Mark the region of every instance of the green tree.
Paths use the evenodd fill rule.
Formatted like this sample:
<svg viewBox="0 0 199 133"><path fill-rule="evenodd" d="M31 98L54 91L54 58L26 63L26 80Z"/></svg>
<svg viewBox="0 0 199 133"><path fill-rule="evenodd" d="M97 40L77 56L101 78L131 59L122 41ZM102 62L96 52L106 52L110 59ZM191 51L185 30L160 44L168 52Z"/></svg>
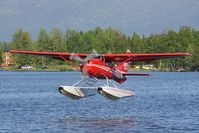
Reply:
<svg viewBox="0 0 199 133"><path fill-rule="evenodd" d="M28 32L21 31L23 30L21 29L17 30L13 35L12 41L11 43L11 47L12 49L25 50L32 50L33 48L32 44L32 40L31 37L30 37ZM24 65L29 65L33 63L32 60L32 56L29 56L25 55L15 54L15 59L19 66Z"/></svg>
<svg viewBox="0 0 199 133"><path fill-rule="evenodd" d="M162 34L152 34L146 37L143 34L143 38L138 34L134 32L131 36L127 36L121 32L110 27L105 29L98 27L92 30L86 31L77 31L69 29L63 35L60 29L54 28L49 35L45 29L41 29L38 36L37 40L33 43L31 38L28 32L25 32L21 29L17 30L13 35L11 43L11 49L26 50L46 51L61 52L89 53L95 48L99 53L122 53L126 52L126 49L130 49L134 53L157 53L180 52L188 52L192 54L192 56L184 60L178 59L174 59L162 60L162 66L169 66L184 67L188 66L190 67L199 65L199 31L198 31L184 25L179 31L168 30ZM43 61L47 64L54 65L60 62L44 58L33 58L32 56L22 55L16 55L16 62L20 65L30 64L34 63L37 65L41 65ZM1 47L2 43L0 43L0 52L3 51ZM158 62L150 62L156 64Z"/></svg>
<svg viewBox="0 0 199 133"><path fill-rule="evenodd" d="M50 38L46 30L44 29L40 29L39 35L37 41L36 45L36 49L39 51L50 51L51 50L50 47Z"/></svg>
<svg viewBox="0 0 199 133"><path fill-rule="evenodd" d="M64 41L68 43L64 44L67 45L64 47L67 47L69 52L80 52L81 50L81 46L80 48L81 42L81 37L80 33L79 33L74 30L67 30L65 36L66 38L67 36L67 40Z"/></svg>
<svg viewBox="0 0 199 133"><path fill-rule="evenodd" d="M138 53L145 52L143 47L144 45L142 41L142 39L138 34L134 32L131 38L130 43L130 49L132 52L133 53Z"/></svg>
<svg viewBox="0 0 199 133"><path fill-rule="evenodd" d="M3 44L4 43L0 42L0 66L3 61L2 58L2 54L4 50L3 51L4 47L3 49Z"/></svg>
<svg viewBox="0 0 199 133"><path fill-rule="evenodd" d="M35 47L36 51L42 51L40 52L45 51L52 51L52 49L50 43L50 38L46 30L44 29L40 29L39 35L38 37L35 45L36 47L36 49ZM47 58L43 57L35 57L35 63L38 67L39 66L45 67L49 61L50 63L51 61L51 60Z"/></svg>
<svg viewBox="0 0 199 133"><path fill-rule="evenodd" d="M62 32L59 30L61 29L55 28L51 31L50 36L50 42L52 49L51 47L52 51L56 52L60 52L64 51L63 43L62 36Z"/></svg>

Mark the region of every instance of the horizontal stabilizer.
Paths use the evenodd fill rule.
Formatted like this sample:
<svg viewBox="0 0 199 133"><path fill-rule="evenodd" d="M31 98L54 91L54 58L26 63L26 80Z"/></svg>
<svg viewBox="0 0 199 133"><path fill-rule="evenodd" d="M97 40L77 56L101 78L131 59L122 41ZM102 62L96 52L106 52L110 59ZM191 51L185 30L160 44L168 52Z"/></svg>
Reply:
<svg viewBox="0 0 199 133"><path fill-rule="evenodd" d="M143 74L131 73L126 73L121 75L128 76L152 76L149 74Z"/></svg>

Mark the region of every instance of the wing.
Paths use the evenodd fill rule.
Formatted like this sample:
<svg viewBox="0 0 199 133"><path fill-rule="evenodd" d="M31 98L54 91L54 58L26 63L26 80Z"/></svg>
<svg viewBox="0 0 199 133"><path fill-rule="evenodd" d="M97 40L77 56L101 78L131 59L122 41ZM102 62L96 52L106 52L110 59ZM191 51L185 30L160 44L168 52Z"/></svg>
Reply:
<svg viewBox="0 0 199 133"><path fill-rule="evenodd" d="M123 62L128 60L128 62L147 62L156 60L160 59L175 58L189 56L191 56L191 54L187 53L158 53L154 54L105 54L103 55L105 59L106 62Z"/></svg>
<svg viewBox="0 0 199 133"><path fill-rule="evenodd" d="M63 58L67 60L71 60L69 59L71 55L75 55L80 57L81 58L86 58L88 54L80 54L68 53L64 53L50 52L41 52L27 51L14 50L10 50L10 53L25 54L31 55L44 56L49 57L53 59L56 59L63 60Z"/></svg>
<svg viewBox="0 0 199 133"><path fill-rule="evenodd" d="M127 62L140 62L147 61L145 62L152 61L160 59L173 58L189 56L192 54L186 53L159 53L157 54L104 54L102 55L104 58L106 62L123 62L127 60L129 61ZM10 50L11 53L26 54L33 55L44 56L49 57L55 59L63 60L63 58L67 60L71 60L69 59L71 55L79 56L81 58L85 58L89 55L87 54L80 54L66 53L48 52L42 52L26 51L14 50Z"/></svg>

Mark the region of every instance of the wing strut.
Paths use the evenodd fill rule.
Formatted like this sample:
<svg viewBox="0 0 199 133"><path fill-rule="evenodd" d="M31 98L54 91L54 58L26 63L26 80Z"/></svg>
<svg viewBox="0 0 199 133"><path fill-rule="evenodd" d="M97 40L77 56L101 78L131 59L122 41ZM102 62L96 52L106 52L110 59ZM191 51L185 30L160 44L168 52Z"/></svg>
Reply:
<svg viewBox="0 0 199 133"><path fill-rule="evenodd" d="M60 56L60 58L61 58L68 64L72 66L79 71L81 71L79 68L69 61L64 58L65 57Z"/></svg>

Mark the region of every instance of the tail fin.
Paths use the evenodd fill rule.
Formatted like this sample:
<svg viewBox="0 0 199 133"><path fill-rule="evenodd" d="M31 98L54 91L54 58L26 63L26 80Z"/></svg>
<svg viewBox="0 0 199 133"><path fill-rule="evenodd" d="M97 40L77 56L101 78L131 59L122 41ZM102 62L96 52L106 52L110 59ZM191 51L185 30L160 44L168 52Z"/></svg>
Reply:
<svg viewBox="0 0 199 133"><path fill-rule="evenodd" d="M115 67L117 69L121 72L123 73L127 73L128 71L128 62L124 62L120 64Z"/></svg>
<svg viewBox="0 0 199 133"><path fill-rule="evenodd" d="M114 67L122 73L127 73L128 72L128 68L129 64L126 60L125 62L123 62L117 65L118 66ZM128 49L127 48L126 54L130 54L132 52Z"/></svg>
<svg viewBox="0 0 199 133"><path fill-rule="evenodd" d="M117 66L116 67L117 71L118 69L120 73L124 76L152 76L149 74L135 73L128 73L128 64L129 63L126 62L122 63Z"/></svg>

